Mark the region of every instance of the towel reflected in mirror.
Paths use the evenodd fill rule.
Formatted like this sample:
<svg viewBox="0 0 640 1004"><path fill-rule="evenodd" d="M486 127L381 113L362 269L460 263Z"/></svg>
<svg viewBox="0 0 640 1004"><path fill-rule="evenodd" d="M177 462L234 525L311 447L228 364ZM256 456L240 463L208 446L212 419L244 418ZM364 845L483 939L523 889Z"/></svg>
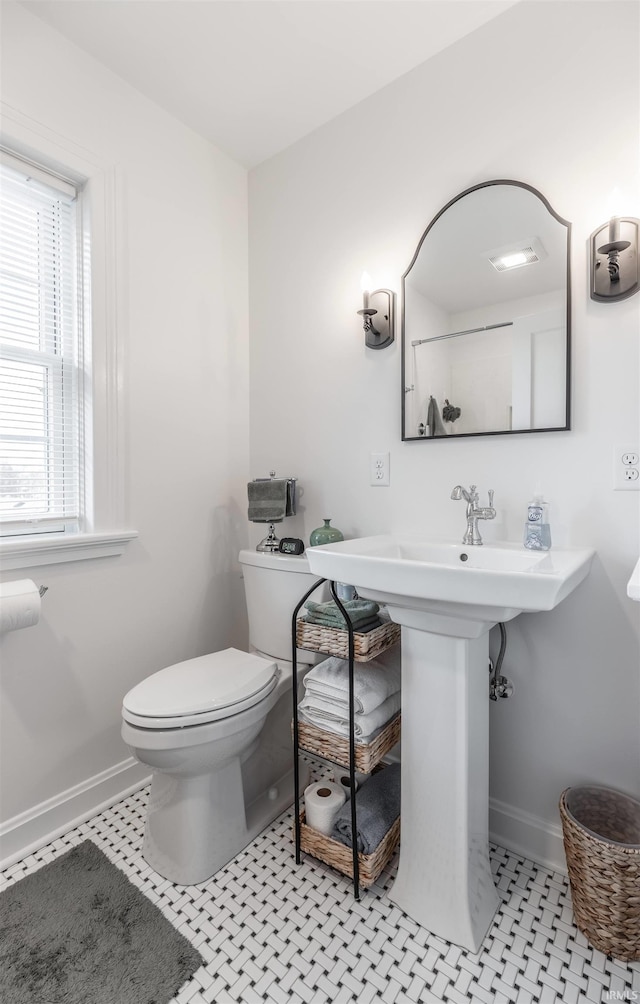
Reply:
<svg viewBox="0 0 640 1004"><path fill-rule="evenodd" d="M438 403L434 397L430 394L427 415L427 434L430 436L444 436L448 435L447 431L441 419Z"/></svg>

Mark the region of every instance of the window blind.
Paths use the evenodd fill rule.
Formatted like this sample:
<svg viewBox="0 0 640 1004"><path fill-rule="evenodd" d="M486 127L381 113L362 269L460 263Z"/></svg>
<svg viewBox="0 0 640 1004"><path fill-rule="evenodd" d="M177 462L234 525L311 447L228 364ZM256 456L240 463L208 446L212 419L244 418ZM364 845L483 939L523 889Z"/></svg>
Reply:
<svg viewBox="0 0 640 1004"><path fill-rule="evenodd" d="M80 378L81 292L78 245L78 193L74 185L3 153L0 163L0 532L5 535L77 529L81 515L80 424Z"/></svg>

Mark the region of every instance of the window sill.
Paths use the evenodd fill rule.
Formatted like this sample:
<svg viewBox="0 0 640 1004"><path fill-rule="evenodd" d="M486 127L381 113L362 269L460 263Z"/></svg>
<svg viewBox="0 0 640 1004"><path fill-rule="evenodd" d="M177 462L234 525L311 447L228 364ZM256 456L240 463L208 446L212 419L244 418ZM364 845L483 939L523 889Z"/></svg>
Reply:
<svg viewBox="0 0 640 1004"><path fill-rule="evenodd" d="M0 559L3 571L21 568L113 556L122 554L128 542L138 536L138 532L134 530L120 531L49 535L44 540L42 535L0 540Z"/></svg>

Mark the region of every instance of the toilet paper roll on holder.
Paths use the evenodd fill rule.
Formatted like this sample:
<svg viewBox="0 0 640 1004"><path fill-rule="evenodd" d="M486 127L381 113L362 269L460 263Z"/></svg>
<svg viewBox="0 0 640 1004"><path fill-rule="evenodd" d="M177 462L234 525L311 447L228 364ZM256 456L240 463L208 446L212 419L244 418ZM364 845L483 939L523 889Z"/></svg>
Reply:
<svg viewBox="0 0 640 1004"><path fill-rule="evenodd" d="M41 600L49 589L44 585L37 585L32 579L18 580L13 579L0 582L0 635L36 625L39 621Z"/></svg>

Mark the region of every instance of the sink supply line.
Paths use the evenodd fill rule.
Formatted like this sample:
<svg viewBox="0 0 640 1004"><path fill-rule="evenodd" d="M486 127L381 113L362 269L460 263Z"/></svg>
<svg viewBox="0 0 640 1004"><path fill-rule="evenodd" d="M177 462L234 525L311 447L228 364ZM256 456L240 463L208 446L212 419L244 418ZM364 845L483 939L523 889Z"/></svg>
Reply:
<svg viewBox="0 0 640 1004"><path fill-rule="evenodd" d="M495 668L491 659L489 659L489 671L492 675L490 681L489 695L491 700L496 701L500 698L506 699L512 696L514 691L512 683L505 677L499 674L500 672L506 649L507 639L507 633L505 624L501 622L498 624L501 634L501 643L499 653L496 661Z"/></svg>

